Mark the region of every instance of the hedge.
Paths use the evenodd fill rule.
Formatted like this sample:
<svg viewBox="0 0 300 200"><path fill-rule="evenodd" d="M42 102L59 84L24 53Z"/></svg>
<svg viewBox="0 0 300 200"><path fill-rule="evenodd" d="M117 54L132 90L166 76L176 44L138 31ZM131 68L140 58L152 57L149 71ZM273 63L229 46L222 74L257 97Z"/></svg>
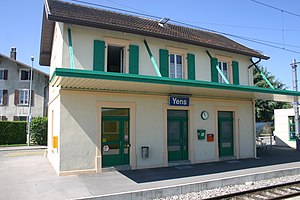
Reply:
<svg viewBox="0 0 300 200"><path fill-rule="evenodd" d="M11 144L26 144L26 122L22 121L0 121L0 145Z"/></svg>
<svg viewBox="0 0 300 200"><path fill-rule="evenodd" d="M33 144L43 145L47 145L47 138L48 122L47 117L35 117L32 119L31 126L31 142L35 143Z"/></svg>

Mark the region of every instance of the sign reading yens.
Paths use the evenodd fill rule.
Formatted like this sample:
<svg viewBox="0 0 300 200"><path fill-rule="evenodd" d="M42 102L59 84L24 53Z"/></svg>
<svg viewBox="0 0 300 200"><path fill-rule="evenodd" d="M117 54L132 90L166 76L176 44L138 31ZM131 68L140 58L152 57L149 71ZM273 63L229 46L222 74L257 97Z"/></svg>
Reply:
<svg viewBox="0 0 300 200"><path fill-rule="evenodd" d="M173 96L169 96L169 105L172 106L189 106L190 102L189 101L189 97Z"/></svg>

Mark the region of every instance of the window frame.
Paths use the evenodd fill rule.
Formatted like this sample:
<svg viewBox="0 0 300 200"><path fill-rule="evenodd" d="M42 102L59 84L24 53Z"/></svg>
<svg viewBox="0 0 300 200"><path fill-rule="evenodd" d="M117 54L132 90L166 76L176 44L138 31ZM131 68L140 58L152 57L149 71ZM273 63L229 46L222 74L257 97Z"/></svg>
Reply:
<svg viewBox="0 0 300 200"><path fill-rule="evenodd" d="M2 89L0 89L0 105L2 106L4 102L4 90Z"/></svg>
<svg viewBox="0 0 300 200"><path fill-rule="evenodd" d="M131 43L131 41L129 40L116 38L108 37L104 37L105 47L105 52L104 67L104 71L107 72L108 66L108 46L122 47L123 49L123 72L119 72L128 74L129 72L129 46Z"/></svg>
<svg viewBox="0 0 300 200"><path fill-rule="evenodd" d="M182 78L180 78L176 77L176 74L174 79L188 79L187 62L187 57L188 51L187 49L179 48L175 47L167 46L167 50L169 51L169 78L171 78L171 54L175 55L175 58L177 54L178 55L182 57ZM176 67L176 59L174 59L175 65L175 71L177 70Z"/></svg>
<svg viewBox="0 0 300 200"><path fill-rule="evenodd" d="M223 67L222 63L227 63L227 77L226 77L229 83L232 84L233 84L233 78L232 61L233 59L232 58L228 56L216 55L216 57L218 61L218 65L221 71L223 72L222 66L221 68L219 64L220 64L220 62ZM218 71L218 83L225 83L225 82L219 73ZM224 72L223 74L225 75Z"/></svg>
<svg viewBox="0 0 300 200"><path fill-rule="evenodd" d="M19 98L18 105L23 106L28 106L29 104L29 89L19 89ZM23 92L27 92L27 103L21 103L21 93ZM26 102L26 99L25 100Z"/></svg>
<svg viewBox="0 0 300 200"><path fill-rule="evenodd" d="M288 128L289 132L288 130L289 136L289 140L295 140L297 136L296 135L295 119L295 116L288 116L288 126L289 124ZM291 133L293 133L294 137L291 137ZM291 126L293 126L293 129L291 129ZM295 131L290 131L293 130Z"/></svg>
<svg viewBox="0 0 300 200"><path fill-rule="evenodd" d="M7 69L3 68L0 68L0 72L1 70L3 75L2 79L0 75L0 81L5 81L4 77L5 79L5 70Z"/></svg>
<svg viewBox="0 0 300 200"><path fill-rule="evenodd" d="M28 69L20 69L19 74L19 81L24 82L29 82L30 80L30 75L31 77L30 73L32 73L30 71L32 70ZM28 79L24 80L20 79L22 78L22 71L27 71L28 73Z"/></svg>

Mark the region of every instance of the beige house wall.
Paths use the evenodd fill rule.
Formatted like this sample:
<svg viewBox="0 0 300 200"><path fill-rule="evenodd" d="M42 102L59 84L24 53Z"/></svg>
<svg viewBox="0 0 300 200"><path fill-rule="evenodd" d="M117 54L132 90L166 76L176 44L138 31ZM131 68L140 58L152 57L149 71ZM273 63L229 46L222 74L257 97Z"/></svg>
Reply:
<svg viewBox="0 0 300 200"><path fill-rule="evenodd" d="M169 49L169 52L183 52L195 54L196 76L196 80L211 81L211 68L210 59L206 53L207 49L213 57L225 57L230 61L234 60L239 62L239 75L241 85L253 85L252 72L252 67L249 71L247 67L251 64L250 57L240 55L196 46L167 40L119 32L93 28L74 25L63 25L60 23L56 23L55 33L59 34L63 34L63 41L61 41L62 37L54 35L57 41L54 41L54 46L58 46L58 48L53 48L55 51L52 57L62 52L62 62L60 62L60 58L57 56L55 63L51 63L51 67L57 67L70 68L70 59L68 43L68 28L71 28L73 49L74 55L75 69L93 70L94 40L102 40L106 42L106 44L116 41L118 42L132 44L139 46L139 74L146 75L157 76L154 68L151 62L143 41L146 39L158 66L159 64L159 49ZM125 52L125 61L128 73L128 45L123 45L127 48ZM183 61L185 66L187 61L185 58ZM60 48L63 43L63 49ZM184 55L186 59L186 54L184 54Z"/></svg>
<svg viewBox="0 0 300 200"><path fill-rule="evenodd" d="M167 128L166 111L169 109L189 109L189 160L193 163L199 163L219 160L218 151L217 116L217 111L234 111L234 156L237 158L249 158L254 157L254 140L252 102L248 101L240 101L209 99L190 98L191 105L185 108L181 107L168 106L168 96L141 95L133 94L108 93L61 90L59 97L53 101L49 107L49 113L53 113L50 110L55 108L54 129L53 133L59 136L59 149L49 149L50 160L57 171L59 165L59 174L67 174L81 172L101 172L101 143L100 139L101 129L101 107L121 107L130 108L131 113L130 122L131 137L130 164L133 169L149 168L156 167L168 166L167 155ZM197 135L197 129L206 129L208 133L212 133L216 136L214 142L208 142L206 140L198 140ZM141 155L141 146L150 146L150 157L144 160ZM202 120L200 116L203 110L209 111L209 120ZM51 134L51 116L49 116L49 134ZM57 111L61 115L56 115Z"/></svg>

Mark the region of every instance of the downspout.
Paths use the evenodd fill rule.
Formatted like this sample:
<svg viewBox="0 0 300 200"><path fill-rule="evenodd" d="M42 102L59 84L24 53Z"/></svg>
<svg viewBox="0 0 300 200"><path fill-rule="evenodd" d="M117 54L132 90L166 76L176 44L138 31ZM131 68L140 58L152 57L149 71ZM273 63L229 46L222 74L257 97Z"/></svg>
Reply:
<svg viewBox="0 0 300 200"><path fill-rule="evenodd" d="M216 64L213 60L214 63L213 63L215 66L218 72L219 73L226 84L229 84L229 82L225 76L220 68L219 67L217 62ZM212 57L210 53L206 50L206 52L212 61Z"/></svg>
<svg viewBox="0 0 300 200"><path fill-rule="evenodd" d="M253 63L247 68L249 69L253 66L257 69L262 77L267 83L270 87L271 89L275 89L274 87L263 73L257 65L261 60L261 58L258 58L260 59L256 62L253 61L251 57L250 61Z"/></svg>
<svg viewBox="0 0 300 200"><path fill-rule="evenodd" d="M70 64L71 69L75 69L74 58L74 56L72 44L71 29L69 26L68 31L68 36L69 48Z"/></svg>
<svg viewBox="0 0 300 200"><path fill-rule="evenodd" d="M146 47L148 53L150 57L150 59L158 76L161 77L162 77L162 76L158 67L151 51L146 40L144 40L144 43Z"/></svg>

